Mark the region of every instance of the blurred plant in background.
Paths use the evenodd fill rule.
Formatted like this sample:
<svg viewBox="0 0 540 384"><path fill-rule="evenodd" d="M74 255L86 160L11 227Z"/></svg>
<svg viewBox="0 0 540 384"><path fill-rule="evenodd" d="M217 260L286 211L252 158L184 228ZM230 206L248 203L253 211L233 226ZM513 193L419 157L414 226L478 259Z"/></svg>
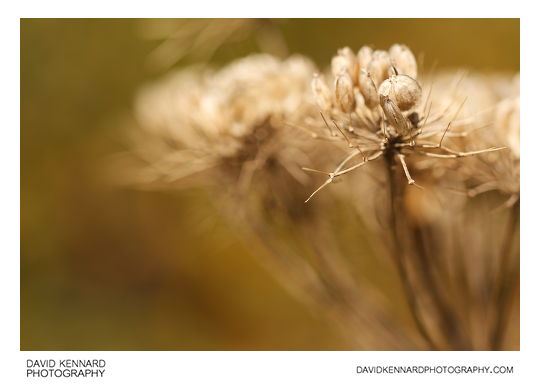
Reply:
<svg viewBox="0 0 540 384"><path fill-rule="evenodd" d="M232 42L245 41L249 36L254 36L258 50L280 57L285 57L288 53L287 46L279 26L279 20L263 19L199 19L177 20L171 19L166 21L149 19L141 21L140 34L142 38L150 40L157 40L161 43L148 55L148 65L155 70L166 70L173 66L183 59L188 58L200 62L210 62L218 49Z"/></svg>
<svg viewBox="0 0 540 384"><path fill-rule="evenodd" d="M519 78L500 70L519 70L519 21L503 20L227 20L25 21L22 25L22 164L21 349L519 349L519 123ZM318 79L340 78L324 84L330 91L326 106L312 93L311 78L339 46L389 46L398 39L419 52L417 73L407 72L419 84L421 96L415 106L389 114L381 108L378 93L374 108L360 107L371 99L358 88L362 68L375 75L375 68L363 68L355 51L350 88L340 68L350 51L342 49ZM396 167L385 168L385 157L339 177L305 205L304 201L320 184L320 180L302 171L301 166L326 171L353 154L360 161L376 153L356 147L355 135L370 136L381 146L378 128L396 129L400 113L414 127L424 127L425 142L438 143L449 122L443 143L453 151L466 152L505 146L504 150L456 159L444 159L410 153L405 162L417 186L409 185L398 156ZM297 299L291 300L251 262L252 255ZM442 64L476 67L467 73L438 70L434 58ZM380 70L375 92L387 77L406 72L394 61L394 71ZM126 132L132 140L125 155L103 158L120 150ZM118 182L130 188L111 188L103 169ZM135 123L128 109L136 89ZM391 216L397 217L397 239L392 235ZM394 198L388 201L390 184L395 186ZM405 263L398 269L396 255ZM385 96L392 100L393 86ZM49 113L56 107L63 115ZM441 149L423 149L442 154Z"/></svg>

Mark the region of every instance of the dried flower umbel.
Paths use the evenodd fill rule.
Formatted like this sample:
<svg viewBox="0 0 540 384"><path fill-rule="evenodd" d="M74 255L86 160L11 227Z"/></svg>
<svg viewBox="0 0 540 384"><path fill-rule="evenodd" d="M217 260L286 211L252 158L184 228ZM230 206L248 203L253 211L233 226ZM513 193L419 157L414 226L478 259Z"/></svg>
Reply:
<svg viewBox="0 0 540 384"><path fill-rule="evenodd" d="M328 130L329 135L313 134L329 140L342 139L352 150L331 173L307 168L305 170L329 175L328 179L309 197L307 201L338 177L346 174L372 161L385 157L392 163L396 160L401 165L409 184L416 184L407 166L406 157L410 155L417 155L436 158L449 159L471 156L501 150L505 147L492 147L467 151L454 150L445 143L445 138L456 136L450 130L456 126L461 129L463 125L457 118L461 108L457 108L453 117L446 122L452 104L443 110L432 111L428 96L422 104L422 88L415 78L405 73L416 75L417 69L416 61L411 51L404 45L393 45L389 52L378 50L371 53L371 60L367 60L370 52L365 46L359 50L358 57L362 57L362 66L359 59L348 64L347 68L360 68L352 73L359 76L356 87L351 74L343 65L339 73L335 73L333 59L334 87L334 95L331 107L328 87L323 84L320 75L315 75L312 88L321 111L321 117ZM340 50L335 58L343 59L343 52L350 52L349 47ZM354 165L350 165L355 159L362 159ZM404 73L399 72L401 67Z"/></svg>
<svg viewBox="0 0 540 384"><path fill-rule="evenodd" d="M232 63L218 71L193 69L174 74L142 91L136 104L137 117L144 130L137 152L147 163L139 173L140 182L185 186L190 179L208 187L225 216L247 242L263 246L255 255L271 270L275 277L319 314L324 314L343 327L352 347L366 349L499 349L508 346L508 317L515 312L519 248L516 240L519 228L519 92L504 79L462 74L447 76L440 73L422 78L415 57L405 45L393 45L387 52L363 46L356 55L350 48L340 49L332 60L327 74L312 75L315 67L308 59L296 56L282 61L266 55L253 55ZM409 312L397 310L400 291L389 294L371 280L398 272ZM345 182L304 205L306 191L316 190L308 199L337 179ZM301 172L300 164L313 166L306 170L327 175L327 180L318 189L314 179ZM492 191L505 196L507 210L492 210ZM339 154L343 158L331 172L318 171ZM356 262L375 264L377 273L364 271ZM412 315L414 327L409 326L408 314ZM318 139L332 145L318 145ZM352 172L362 167L364 172Z"/></svg>
<svg viewBox="0 0 540 384"><path fill-rule="evenodd" d="M455 282L442 267L445 263L466 276L461 264L476 262L474 270L485 270L497 259L500 248L504 254L498 278L484 280L484 284L465 289L455 288L455 292L465 301L481 300L484 289L494 292L493 297L508 295L508 275L515 275L515 267L508 268L515 253L516 220L510 220L506 238L498 248L494 247L492 261L480 261L462 233L468 221L460 211L464 210L465 200L448 197L449 190L466 188L470 196L490 188L509 191L513 197L507 204L515 203L520 191L507 187L511 184L502 180L516 180L515 171L519 172L519 154L515 163L516 134L519 130L518 112L519 102L503 101L495 108L496 99L482 95L479 89L460 96L465 74L457 74L441 93L432 92L432 84L426 93L417 78L418 69L415 57L405 45L393 45L388 52L364 47L359 50L356 62L358 81L349 81L350 73L346 71L336 72L333 64L334 92L327 91L331 86L322 84L322 75L315 77L313 89L320 111L319 124L314 119L306 122L305 127L313 137L339 145L345 144L349 151L330 173L308 167L303 170L327 175L327 180L308 197L307 201L341 176L348 174L369 163L378 164L373 173L375 183L363 177L360 188L348 191L349 199L369 205L380 199L381 193L389 195L381 236L391 245L389 250L398 269L412 314L420 334L432 349L456 349L499 348L504 330L502 319L509 308L501 298L493 304L462 308L448 293ZM470 337L469 323L471 315L476 323L484 322L485 316L495 319L491 334L483 338ZM454 256L443 244L449 239L461 245L463 252L473 251L468 261L464 255ZM451 162L460 158L471 158L498 172L483 172L466 162ZM488 82L480 82L478 88L483 89ZM512 156L509 150L500 151L514 145ZM485 308L484 313L476 312L476 308ZM411 190L406 184L420 188ZM466 96L478 96L469 101ZM447 211L453 204L455 211ZM514 163L513 167L501 164ZM499 128L494 133L493 124Z"/></svg>

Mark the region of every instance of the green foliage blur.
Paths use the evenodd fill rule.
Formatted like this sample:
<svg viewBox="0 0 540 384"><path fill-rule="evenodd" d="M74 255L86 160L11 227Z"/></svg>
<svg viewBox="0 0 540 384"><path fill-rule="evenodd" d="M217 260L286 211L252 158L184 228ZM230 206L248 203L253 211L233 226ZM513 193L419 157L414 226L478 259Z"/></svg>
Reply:
<svg viewBox="0 0 540 384"><path fill-rule="evenodd" d="M215 212L205 195L199 190L150 192L112 186L103 175L113 154L127 149L121 122L129 117L134 93L140 85L162 75L165 70L148 66L148 58L161 41L142 38L148 20L116 19L23 19L21 28L21 350L167 350L348 349L347 339L328 324L320 314L312 313L294 299L255 261L248 248ZM306 54L324 68L337 48L348 45L357 50L363 43L386 49L393 43L405 43L416 53L424 52L424 67L464 66L479 70L519 71L519 19L301 19L276 21L290 52ZM248 35L223 45L208 59L218 65L257 50L253 36ZM151 20L154 26L182 25L182 20ZM195 62L197 58L190 54L174 64L178 67Z"/></svg>

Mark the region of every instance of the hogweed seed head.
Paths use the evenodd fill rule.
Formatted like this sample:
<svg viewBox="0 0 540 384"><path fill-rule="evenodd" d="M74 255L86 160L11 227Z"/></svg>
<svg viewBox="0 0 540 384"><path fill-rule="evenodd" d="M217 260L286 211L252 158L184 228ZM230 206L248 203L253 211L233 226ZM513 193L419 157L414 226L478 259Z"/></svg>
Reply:
<svg viewBox="0 0 540 384"><path fill-rule="evenodd" d="M519 160L518 113L508 104L501 104L499 112L499 134L491 130L486 132L485 127L494 125L494 106L499 99L495 94L503 95L508 86L494 84L478 77L472 81L463 81L466 73L462 72L447 79L439 74L434 78L435 88L432 83L426 97L419 83L412 75L416 75L416 60L408 48L402 45L393 45L390 52L363 47L357 54L359 70L357 82L353 82L345 64L341 68L341 72L334 76L333 108L321 108L322 119L318 126L331 136L324 139L331 141L343 141L351 151L339 164L333 172L323 172L330 177L314 194L318 192L340 177L384 156L402 167L408 184L418 186L413 173L427 169L432 177L439 178L458 169L465 185L474 185L476 179L466 175L464 163L441 162L440 159L454 159L481 155L480 162L488 163L489 159L504 160L498 152L512 146L518 164ZM519 175L511 161L502 161L510 165L505 172L502 165L497 167L512 180L519 180ZM340 57L350 56L350 51L340 51ZM482 180L487 180L495 173L490 170ZM316 118L305 122L316 126ZM323 139L323 135L312 133L313 137ZM488 135L472 134L477 130ZM485 135L488 140L475 140ZM315 96L321 91L314 90Z"/></svg>

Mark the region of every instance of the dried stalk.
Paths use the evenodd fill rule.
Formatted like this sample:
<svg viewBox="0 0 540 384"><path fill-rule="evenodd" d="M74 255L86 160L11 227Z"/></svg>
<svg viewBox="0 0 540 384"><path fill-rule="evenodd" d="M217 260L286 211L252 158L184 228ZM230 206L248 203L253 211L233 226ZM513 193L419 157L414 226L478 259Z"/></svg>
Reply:
<svg viewBox="0 0 540 384"><path fill-rule="evenodd" d="M414 321L421 335L428 345L431 350L438 350L437 345L429 333L425 324L422 319L414 288L406 267L404 258L406 254L404 246L400 238L399 229L398 217L402 217L402 210L401 203L403 196L403 192L402 185L395 180L395 172L396 164L394 154L388 151L385 155L385 164L387 172L388 182L388 194L390 209L389 214L390 228L392 239L392 255L395 261L410 311Z"/></svg>

